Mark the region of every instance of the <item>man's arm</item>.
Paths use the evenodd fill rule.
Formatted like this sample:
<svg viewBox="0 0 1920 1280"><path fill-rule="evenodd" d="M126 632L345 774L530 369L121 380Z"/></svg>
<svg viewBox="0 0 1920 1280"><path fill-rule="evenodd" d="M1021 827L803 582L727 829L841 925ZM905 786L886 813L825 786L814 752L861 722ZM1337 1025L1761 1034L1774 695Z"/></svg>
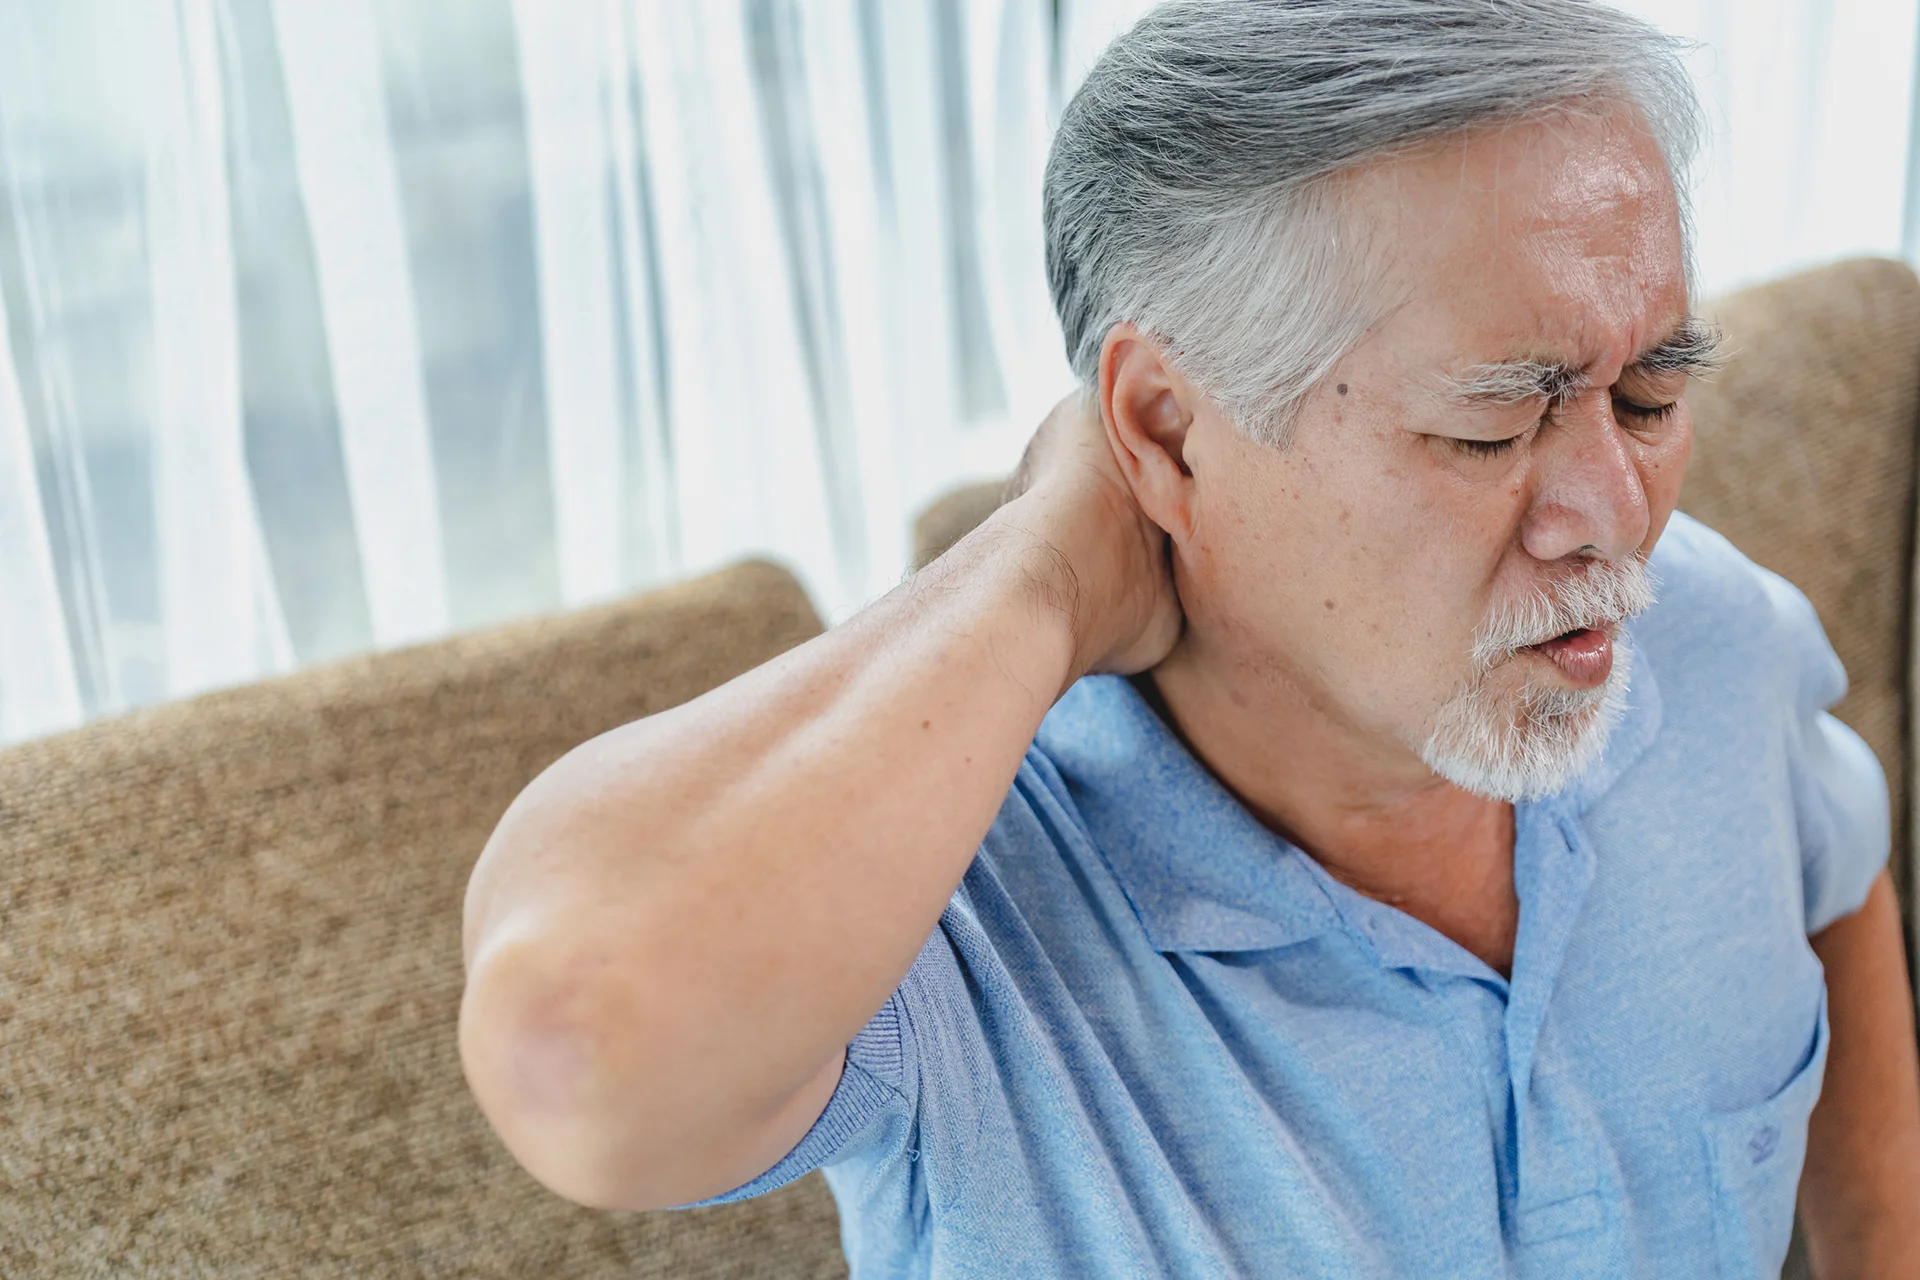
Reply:
<svg viewBox="0 0 1920 1280"><path fill-rule="evenodd" d="M1811 1118L1799 1206L1815 1274L1822 1280L1920 1275L1920 1062L1917 1058L1913 1006L1897 905L1889 875L1883 871L1860 910L1833 923L1810 940L1827 973L1831 1042L1823 1092Z"/></svg>
<svg viewBox="0 0 1920 1280"><path fill-rule="evenodd" d="M1048 419L1021 468L1029 488L932 566L845 624L683 706L603 734L554 763L513 802L480 856L469 885L463 930L467 977L458 1030L463 1067L479 1105L516 1159L556 1193L594 1207L636 1209L683 1203L727 1191L769 1168L803 1136L833 1095L847 1044L905 976L990 826L1045 712L1077 675L1090 669L1139 670L1159 660L1178 634L1179 614L1160 536L1135 507L1098 420L1074 399Z"/></svg>

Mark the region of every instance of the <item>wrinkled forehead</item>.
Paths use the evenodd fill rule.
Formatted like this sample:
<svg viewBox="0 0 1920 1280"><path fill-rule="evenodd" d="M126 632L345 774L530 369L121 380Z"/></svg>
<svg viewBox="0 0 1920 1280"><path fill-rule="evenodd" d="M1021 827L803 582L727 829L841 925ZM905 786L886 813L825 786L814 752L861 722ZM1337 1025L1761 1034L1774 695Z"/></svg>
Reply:
<svg viewBox="0 0 1920 1280"><path fill-rule="evenodd" d="M1371 259L1390 327L1418 338L1436 360L1504 358L1519 353L1585 365L1624 356L1661 337L1687 315L1687 281L1678 201L1658 145L1631 107L1585 110L1447 136L1366 164L1341 177L1339 198Z"/></svg>

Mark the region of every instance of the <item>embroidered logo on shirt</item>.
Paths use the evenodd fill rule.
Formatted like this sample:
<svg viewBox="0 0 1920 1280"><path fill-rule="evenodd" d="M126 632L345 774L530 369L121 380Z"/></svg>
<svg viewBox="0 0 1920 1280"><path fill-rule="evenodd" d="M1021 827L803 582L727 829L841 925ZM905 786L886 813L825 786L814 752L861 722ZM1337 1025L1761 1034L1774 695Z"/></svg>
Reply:
<svg viewBox="0 0 1920 1280"><path fill-rule="evenodd" d="M1780 1135L1777 1127L1769 1125L1757 1130L1749 1140L1748 1147L1752 1162L1757 1165L1765 1161L1772 1156L1777 1148Z"/></svg>

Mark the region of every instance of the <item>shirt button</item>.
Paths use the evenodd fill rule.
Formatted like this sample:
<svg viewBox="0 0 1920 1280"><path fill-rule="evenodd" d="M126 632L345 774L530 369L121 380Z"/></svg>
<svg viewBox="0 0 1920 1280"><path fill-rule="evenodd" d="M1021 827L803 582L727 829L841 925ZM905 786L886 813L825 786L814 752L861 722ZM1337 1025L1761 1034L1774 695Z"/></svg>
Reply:
<svg viewBox="0 0 1920 1280"><path fill-rule="evenodd" d="M1756 1131L1750 1139L1748 1145L1748 1150L1753 1164L1757 1165L1769 1159L1776 1151L1780 1135L1778 1128L1770 1124Z"/></svg>

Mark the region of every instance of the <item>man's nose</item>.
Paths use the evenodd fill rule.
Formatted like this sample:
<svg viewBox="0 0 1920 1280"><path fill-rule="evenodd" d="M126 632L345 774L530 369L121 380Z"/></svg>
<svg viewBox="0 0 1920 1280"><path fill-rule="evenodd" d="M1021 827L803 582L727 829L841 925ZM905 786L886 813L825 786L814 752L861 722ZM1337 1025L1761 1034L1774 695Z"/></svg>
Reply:
<svg viewBox="0 0 1920 1280"><path fill-rule="evenodd" d="M1650 526L1650 512L1642 477L1612 407L1610 391L1594 387L1560 405L1535 439L1535 460L1530 485L1534 493L1522 526L1523 545L1534 558L1550 562L1579 552L1617 561L1632 553L1643 543Z"/></svg>

